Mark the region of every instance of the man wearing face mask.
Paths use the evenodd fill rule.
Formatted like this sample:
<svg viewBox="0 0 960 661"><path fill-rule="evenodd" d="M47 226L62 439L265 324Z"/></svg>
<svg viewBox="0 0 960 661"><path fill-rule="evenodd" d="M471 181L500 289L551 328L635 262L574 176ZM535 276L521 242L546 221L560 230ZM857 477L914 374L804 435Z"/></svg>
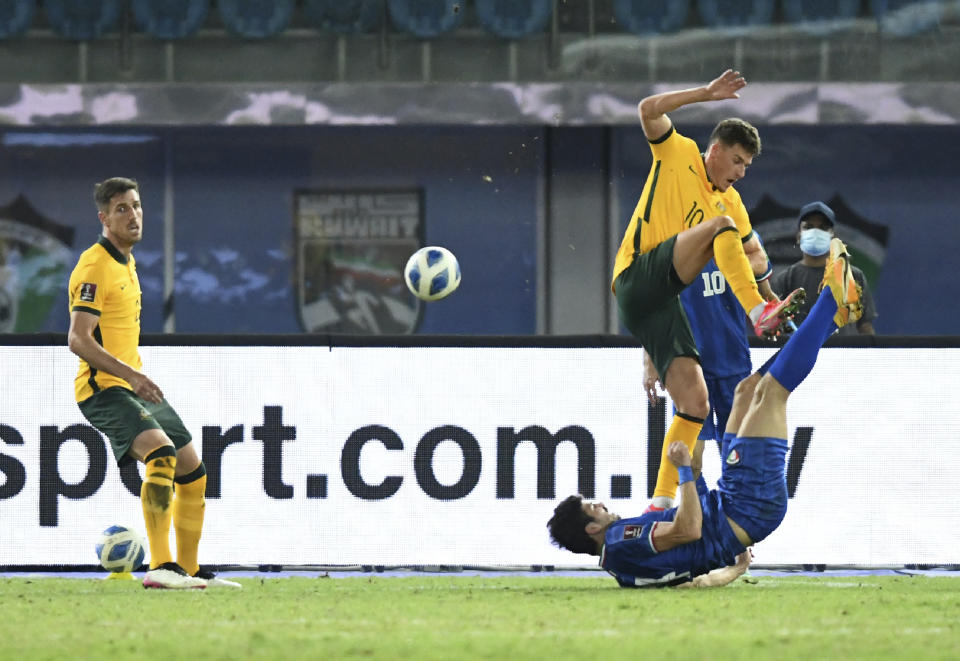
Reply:
<svg viewBox="0 0 960 661"><path fill-rule="evenodd" d="M818 286L823 277L836 222L834 210L820 200L802 206L798 216L797 241L802 253L802 259L789 267L778 271L771 279L771 288L778 294L792 291L799 286L807 291L807 299L799 308L794 320L798 325L802 322L817 299ZM873 298L863 272L851 264L854 279L862 289L863 315L856 324L848 324L839 330L838 335L848 336L862 334L875 334L872 321L878 316Z"/></svg>

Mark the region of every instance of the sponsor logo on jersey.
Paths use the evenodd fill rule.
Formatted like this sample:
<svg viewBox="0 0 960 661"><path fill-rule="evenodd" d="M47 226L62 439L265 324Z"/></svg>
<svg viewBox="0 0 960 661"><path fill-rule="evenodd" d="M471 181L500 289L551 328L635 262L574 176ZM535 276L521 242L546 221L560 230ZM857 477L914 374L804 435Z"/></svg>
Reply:
<svg viewBox="0 0 960 661"><path fill-rule="evenodd" d="M310 191L295 191L294 210L295 245L297 268L296 289L299 317L304 331L355 334L405 334L413 332L420 323L422 303L408 291L404 281L403 270L410 255L423 245L422 192L418 190L374 191Z"/></svg>

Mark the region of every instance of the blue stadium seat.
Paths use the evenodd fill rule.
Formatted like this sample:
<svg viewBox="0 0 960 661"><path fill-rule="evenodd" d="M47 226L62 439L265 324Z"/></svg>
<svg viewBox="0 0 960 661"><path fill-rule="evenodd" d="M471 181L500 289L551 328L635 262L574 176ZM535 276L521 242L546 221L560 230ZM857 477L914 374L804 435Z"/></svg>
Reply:
<svg viewBox="0 0 960 661"><path fill-rule="evenodd" d="M907 36L933 29L939 26L945 9L943 0L871 0L870 4L872 13L877 20L881 31L885 33L900 36Z"/></svg>
<svg viewBox="0 0 960 661"><path fill-rule="evenodd" d="M476 0L476 7L477 17L481 25L491 33L506 39L518 39L528 35L544 31L552 15L553 8L552 0Z"/></svg>
<svg viewBox="0 0 960 661"><path fill-rule="evenodd" d="M783 0L783 11L785 20L790 23L799 25L809 32L817 34L825 34L841 29L857 18L860 4L859 0Z"/></svg>
<svg viewBox="0 0 960 661"><path fill-rule="evenodd" d="M161 3L151 0L132 0L132 9L134 20L138 27L145 32L160 39L170 40L184 38L196 32L203 24L208 14L210 4L208 0L165 0Z"/></svg>
<svg viewBox="0 0 960 661"><path fill-rule="evenodd" d="M391 19L397 28L421 38L431 38L455 29L462 23L463 19L465 0L388 0L388 6Z"/></svg>
<svg viewBox="0 0 960 661"><path fill-rule="evenodd" d="M689 0L614 0L613 12L618 24L631 33L642 36L676 31L683 27L686 23L689 11Z"/></svg>
<svg viewBox="0 0 960 661"><path fill-rule="evenodd" d="M343 34L371 32L380 26L382 14L382 0L305 0L303 9L306 17L311 24L321 29Z"/></svg>
<svg viewBox="0 0 960 661"><path fill-rule="evenodd" d="M698 0L698 7L700 15L707 26L717 28L737 28L769 25L772 20L776 0Z"/></svg>
<svg viewBox="0 0 960 661"><path fill-rule="evenodd" d="M26 32L32 24L35 12L36 4L35 0L0 0L0 40L18 36Z"/></svg>
<svg viewBox="0 0 960 661"><path fill-rule="evenodd" d="M114 29L117 24L121 10L121 0L44 0L44 10L53 31L63 37L80 41L95 39L105 32Z"/></svg>
<svg viewBox="0 0 960 661"><path fill-rule="evenodd" d="M258 39L270 37L283 32L289 24L293 14L294 0L218 0L218 9L224 24L231 33L245 38Z"/></svg>

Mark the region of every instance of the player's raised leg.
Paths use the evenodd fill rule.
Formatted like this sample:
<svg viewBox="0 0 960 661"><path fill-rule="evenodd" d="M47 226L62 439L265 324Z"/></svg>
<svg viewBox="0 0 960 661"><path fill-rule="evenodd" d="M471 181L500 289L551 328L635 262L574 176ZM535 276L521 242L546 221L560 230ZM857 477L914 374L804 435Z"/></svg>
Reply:
<svg viewBox="0 0 960 661"><path fill-rule="evenodd" d="M821 292L828 287L837 305L837 312L834 318L834 322L838 328L857 321L861 318L863 312L862 303L862 291L860 285L854 279L850 261L850 255L845 244L838 238L831 239L829 255L820 288Z"/></svg>
<svg viewBox="0 0 960 661"><path fill-rule="evenodd" d="M744 250L741 236L732 218L728 216L717 216L679 234L674 249L674 267L678 275L684 283L690 283L709 260L713 258L740 304L747 313L757 335L763 337L775 337L786 330L786 324L795 314L805 297L805 292L801 289L792 292L780 301L765 301L759 292L754 273Z"/></svg>
<svg viewBox="0 0 960 661"><path fill-rule="evenodd" d="M727 456L727 450L732 439L736 437L743 420L750 408L756 388L762 377L768 370L773 361L773 356L757 371L740 381L736 388L731 410L721 444L719 457L723 458Z"/></svg>
<svg viewBox="0 0 960 661"><path fill-rule="evenodd" d="M812 369L822 344L842 325L855 322L861 316L860 291L853 278L845 245L837 238L831 243L831 252L826 267L820 295L807 317L772 361L767 376L762 378L750 408L738 430L738 436L767 436L786 438L785 402L790 393L805 379Z"/></svg>

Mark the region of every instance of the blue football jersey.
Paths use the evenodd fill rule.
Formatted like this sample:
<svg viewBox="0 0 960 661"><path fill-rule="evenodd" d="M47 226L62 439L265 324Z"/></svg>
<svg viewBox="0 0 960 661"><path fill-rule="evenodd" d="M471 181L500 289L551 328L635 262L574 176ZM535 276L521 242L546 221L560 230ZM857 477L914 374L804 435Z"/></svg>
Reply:
<svg viewBox="0 0 960 661"><path fill-rule="evenodd" d="M676 508L660 512L653 512L633 518L617 520L606 529L605 543L601 552L600 566L611 574L622 587L666 587L690 581L695 577L715 569L735 564L736 556L745 551L726 520L717 490L704 493L702 489L699 496L703 514L702 534L699 540L664 551L657 551L652 532L664 521L672 520L676 512Z"/></svg>
<svg viewBox="0 0 960 661"><path fill-rule="evenodd" d="M710 378L731 376L750 372L752 368L746 330L746 314L713 259L704 268L697 279L681 292L680 298L690 323L701 358L701 364L705 377Z"/></svg>

